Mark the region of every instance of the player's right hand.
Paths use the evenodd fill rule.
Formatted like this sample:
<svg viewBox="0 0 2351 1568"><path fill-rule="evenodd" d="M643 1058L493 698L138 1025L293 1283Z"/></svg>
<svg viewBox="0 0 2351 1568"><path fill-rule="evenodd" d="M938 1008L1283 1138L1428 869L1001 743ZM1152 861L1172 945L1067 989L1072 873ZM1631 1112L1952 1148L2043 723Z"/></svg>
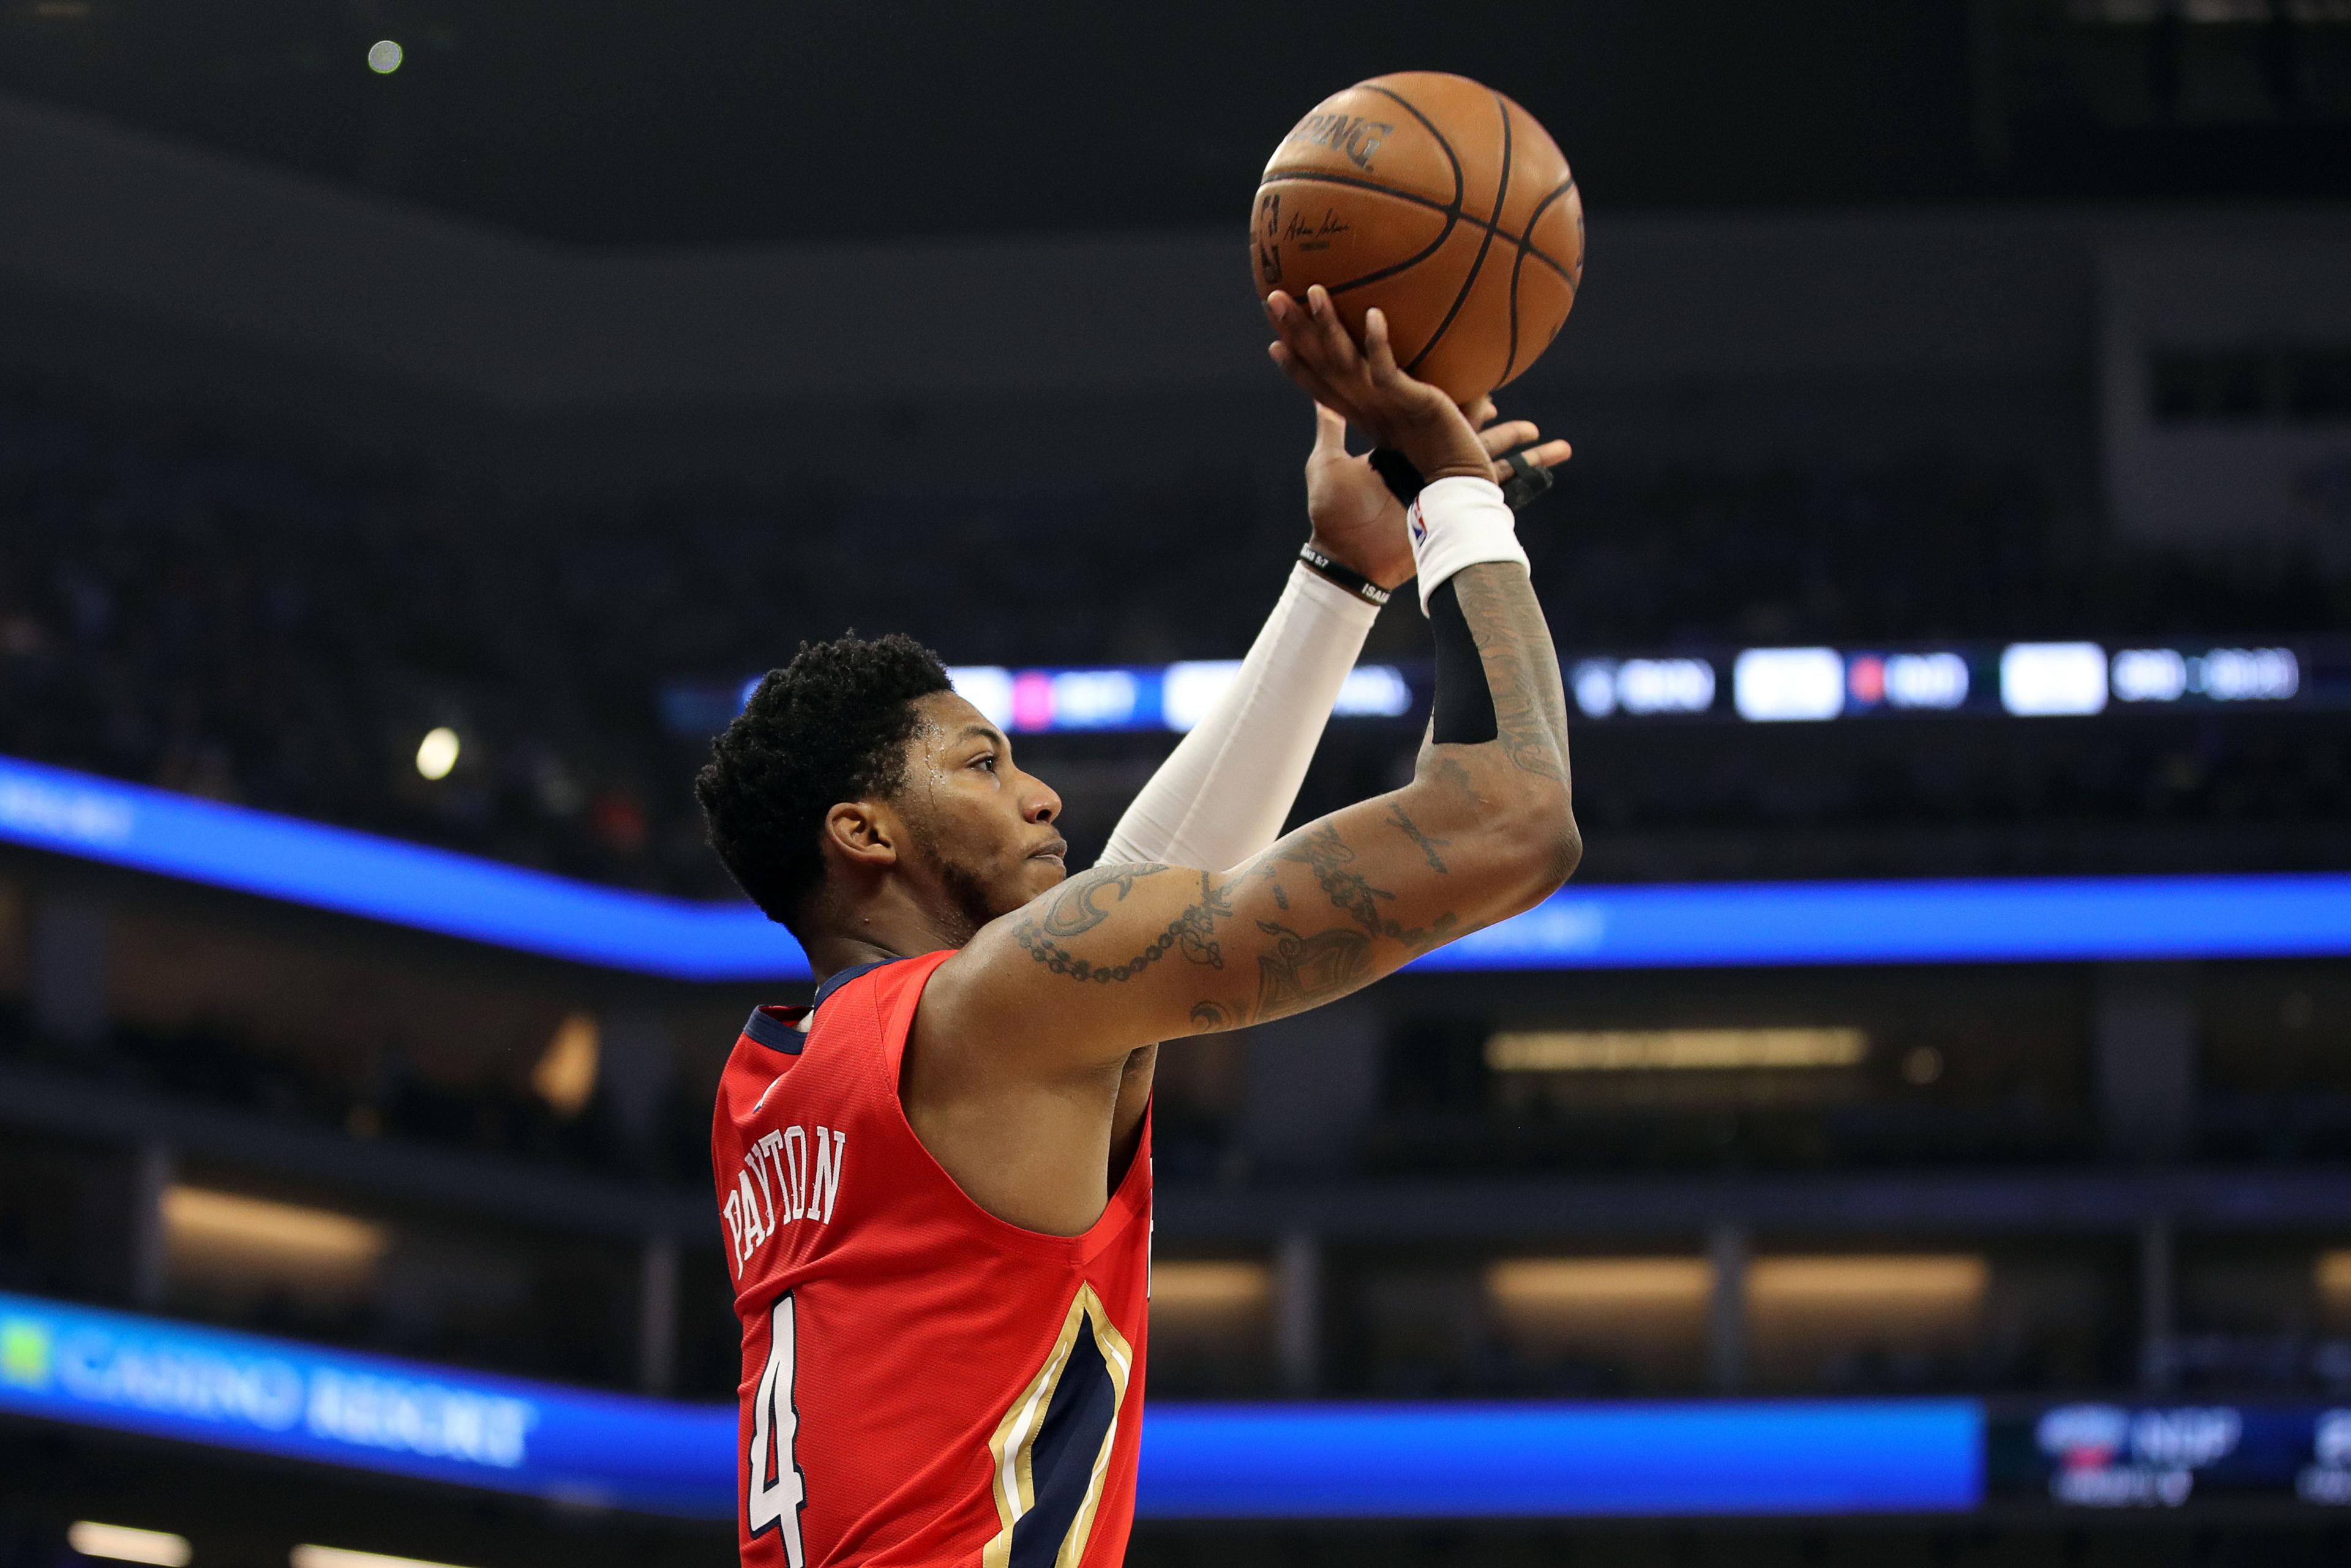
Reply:
<svg viewBox="0 0 2351 1568"><path fill-rule="evenodd" d="M1280 289L1268 296L1267 309L1280 339L1269 348L1275 363L1317 402L1336 412L1380 445L1400 451L1428 482L1449 476L1492 477L1492 460L1468 417L1440 389L1411 378L1398 366L1389 343L1384 315L1375 308L1368 313L1361 345L1350 335L1326 289L1315 284L1303 304Z"/></svg>
<svg viewBox="0 0 2351 1568"><path fill-rule="evenodd" d="M1405 509L1365 456L1348 452L1345 419L1328 406L1315 404L1316 437L1304 468L1312 542L1320 550L1386 589L1394 590L1415 575L1416 566L1406 534ZM1542 441L1538 426L1527 420L1501 421L1490 397L1466 411L1491 460L1491 476L1498 485L1508 483L1513 472L1503 457L1513 451L1537 468L1552 468L1569 460L1573 449L1565 440Z"/></svg>

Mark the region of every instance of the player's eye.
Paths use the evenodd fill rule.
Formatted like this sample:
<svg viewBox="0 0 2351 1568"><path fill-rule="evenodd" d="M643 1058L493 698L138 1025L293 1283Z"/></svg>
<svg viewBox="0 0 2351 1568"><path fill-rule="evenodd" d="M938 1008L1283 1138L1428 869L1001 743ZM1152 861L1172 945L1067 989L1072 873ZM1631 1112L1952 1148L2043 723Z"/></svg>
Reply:
<svg viewBox="0 0 2351 1568"><path fill-rule="evenodd" d="M998 766L997 760L992 753L982 755L975 759L974 765L983 768L991 772L996 772Z"/></svg>

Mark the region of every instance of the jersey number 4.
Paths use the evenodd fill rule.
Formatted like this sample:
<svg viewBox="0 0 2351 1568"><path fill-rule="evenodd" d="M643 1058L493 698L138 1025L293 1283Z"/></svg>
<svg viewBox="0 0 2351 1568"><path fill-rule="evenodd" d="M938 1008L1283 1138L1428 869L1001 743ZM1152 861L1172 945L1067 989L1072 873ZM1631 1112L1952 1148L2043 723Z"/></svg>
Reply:
<svg viewBox="0 0 2351 1568"><path fill-rule="evenodd" d="M799 1512L805 1505L805 1483L794 1453L798 1419L794 1397L796 1350L795 1306L791 1292L779 1297L771 1312L769 1353L755 1395L752 1432L747 1460L745 1500L749 1533L755 1537L779 1526L789 1568L803 1568L806 1561Z"/></svg>

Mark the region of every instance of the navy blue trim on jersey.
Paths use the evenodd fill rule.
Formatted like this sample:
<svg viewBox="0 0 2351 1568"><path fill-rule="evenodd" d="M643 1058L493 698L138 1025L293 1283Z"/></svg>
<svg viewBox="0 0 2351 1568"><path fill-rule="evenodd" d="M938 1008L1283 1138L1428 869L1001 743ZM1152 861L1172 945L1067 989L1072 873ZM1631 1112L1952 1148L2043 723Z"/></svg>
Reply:
<svg viewBox="0 0 2351 1568"><path fill-rule="evenodd" d="M1009 1568L1052 1568L1091 1490L1094 1465L1116 1415L1117 1392L1088 1316L1079 1313L1077 1335L1029 1452L1034 1506L1014 1524L1009 1552Z"/></svg>
<svg viewBox="0 0 2351 1568"><path fill-rule="evenodd" d="M776 1015L778 1010L763 1006L753 1010L742 1032L760 1045L785 1054L799 1055L805 1043L806 1035L791 1022Z"/></svg>
<svg viewBox="0 0 2351 1568"><path fill-rule="evenodd" d="M809 1009L765 1006L754 1009L742 1032L758 1044L785 1054L800 1055L808 1035L798 1024L837 990L858 977L903 959L893 957L856 966L832 975L819 988Z"/></svg>
<svg viewBox="0 0 2351 1568"><path fill-rule="evenodd" d="M835 992L849 982L874 970L903 960L899 957L890 957L853 967L838 972L828 977L817 989L810 1009L821 1006Z"/></svg>

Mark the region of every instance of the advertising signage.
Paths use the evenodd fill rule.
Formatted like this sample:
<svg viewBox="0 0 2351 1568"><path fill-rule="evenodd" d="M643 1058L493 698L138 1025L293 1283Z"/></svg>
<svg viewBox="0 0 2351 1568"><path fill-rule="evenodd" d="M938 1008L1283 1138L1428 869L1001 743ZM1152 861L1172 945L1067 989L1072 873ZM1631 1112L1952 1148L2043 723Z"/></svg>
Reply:
<svg viewBox="0 0 2351 1568"><path fill-rule="evenodd" d="M312 1346L106 1311L0 1294L0 1412L559 1500L684 1517L727 1517L733 1507L732 1456L737 1423L732 1409L608 1394Z"/></svg>
<svg viewBox="0 0 2351 1568"><path fill-rule="evenodd" d="M1989 1424L1990 1474L1997 1496L2046 1500L2063 1508L2109 1511L2178 1509L2196 1500L2222 1498L2290 1500L2327 1507L2351 1506L2351 1406L2193 1403L2137 1405L2084 1402L2001 1416Z"/></svg>
<svg viewBox="0 0 2351 1568"><path fill-rule="evenodd" d="M2210 1499L2263 1499L2316 1509L2351 1507L2351 1405L2081 1402L1989 1413L1976 1399L1882 1399L1152 1406L1144 1425L1138 1511L1153 1519L1413 1519L1875 1515L1964 1512L1990 1505L2097 1511L2181 1509ZM737 1417L732 1406L636 1397L337 1350L109 1311L0 1293L0 1413L599 1508L718 1521L736 1509Z"/></svg>

